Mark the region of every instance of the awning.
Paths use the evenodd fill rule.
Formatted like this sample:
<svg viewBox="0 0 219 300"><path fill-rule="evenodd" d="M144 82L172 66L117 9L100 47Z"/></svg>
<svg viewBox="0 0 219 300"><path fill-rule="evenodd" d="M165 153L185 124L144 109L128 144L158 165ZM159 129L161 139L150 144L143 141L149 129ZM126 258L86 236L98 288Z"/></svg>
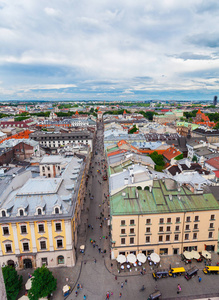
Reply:
<svg viewBox="0 0 219 300"><path fill-rule="evenodd" d="M202 252L202 256L206 258L207 259L211 259L211 253L205 250L203 251Z"/></svg>
<svg viewBox="0 0 219 300"><path fill-rule="evenodd" d="M196 251L192 250L191 252L192 258L197 259L201 258L200 257L200 254Z"/></svg>
<svg viewBox="0 0 219 300"><path fill-rule="evenodd" d="M128 254L127 257L127 261L130 263L134 264L136 261L136 256L135 255L131 253L132 254Z"/></svg>
<svg viewBox="0 0 219 300"><path fill-rule="evenodd" d="M25 285L26 290L30 290L32 285L32 278L35 278L33 277L32 277L28 279ZM28 299L29 299L29 298L28 297Z"/></svg>
<svg viewBox="0 0 219 300"><path fill-rule="evenodd" d="M192 252L187 251L184 251L183 254L186 259L189 259L187 260L193 259L193 257L191 253Z"/></svg>
<svg viewBox="0 0 219 300"><path fill-rule="evenodd" d="M66 285L64 286L63 287L63 293L65 293L70 290L70 286Z"/></svg>
<svg viewBox="0 0 219 300"><path fill-rule="evenodd" d="M147 259L148 258L144 255L146 254L140 253L138 254L137 255L137 260L142 263L145 263Z"/></svg>
<svg viewBox="0 0 219 300"><path fill-rule="evenodd" d="M121 255L118 255L117 259L116 259L118 263L122 264L126 262L126 258L125 255L119 254Z"/></svg>
<svg viewBox="0 0 219 300"><path fill-rule="evenodd" d="M153 253L150 255L151 261L153 261L155 263L159 263L160 261L160 257L157 253Z"/></svg>

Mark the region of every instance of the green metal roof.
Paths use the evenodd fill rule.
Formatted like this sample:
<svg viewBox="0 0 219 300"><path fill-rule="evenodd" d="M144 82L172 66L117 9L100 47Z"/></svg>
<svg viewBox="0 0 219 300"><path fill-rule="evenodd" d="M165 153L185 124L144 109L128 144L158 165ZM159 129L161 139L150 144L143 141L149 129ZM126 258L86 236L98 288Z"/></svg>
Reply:
<svg viewBox="0 0 219 300"><path fill-rule="evenodd" d="M219 204L211 193L199 194L194 194L186 187L180 187L180 191L176 190L167 190L164 183L160 180L155 180L153 185L152 192L145 190L138 190L134 187L126 187L121 191L110 197L110 201L111 215L151 214L168 213L191 211L197 211L214 210L219 209ZM172 198L168 195L172 195Z"/></svg>

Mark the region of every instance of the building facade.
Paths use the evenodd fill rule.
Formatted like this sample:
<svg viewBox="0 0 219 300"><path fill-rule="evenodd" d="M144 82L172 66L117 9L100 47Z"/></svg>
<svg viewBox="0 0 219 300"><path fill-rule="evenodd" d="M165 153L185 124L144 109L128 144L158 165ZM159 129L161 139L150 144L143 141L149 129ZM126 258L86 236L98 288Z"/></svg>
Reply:
<svg viewBox="0 0 219 300"><path fill-rule="evenodd" d="M167 255L180 254L184 251L194 249L198 251L206 250L213 251L217 251L219 219L219 204L210 191L202 194L195 194L186 186L179 186L173 179L165 179L163 180L154 180L153 186L148 190L138 190L134 187L131 188L127 187L121 191L110 197L111 221L111 258L114 259L120 254L126 255L130 253L138 254L142 252L147 255L153 252L155 252L161 255L165 254Z"/></svg>

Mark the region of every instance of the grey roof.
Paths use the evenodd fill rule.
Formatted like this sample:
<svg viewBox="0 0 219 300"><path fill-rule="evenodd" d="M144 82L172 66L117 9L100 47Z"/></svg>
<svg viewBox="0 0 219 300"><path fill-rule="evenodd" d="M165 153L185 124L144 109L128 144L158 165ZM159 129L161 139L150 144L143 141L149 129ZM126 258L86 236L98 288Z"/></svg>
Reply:
<svg viewBox="0 0 219 300"><path fill-rule="evenodd" d="M115 155L109 156L108 159L108 165L115 164L113 163L118 163L122 161L124 162L126 160L131 160L135 162L140 161L141 161L142 164L146 164L155 165L155 164L151 158L151 157L144 155L142 155L134 153L126 152L127 153L122 153Z"/></svg>
<svg viewBox="0 0 219 300"><path fill-rule="evenodd" d="M13 147L22 142L33 147L37 147L35 146L39 145L39 142L29 139L8 139L10 140L6 140L1 143L1 148L6 148Z"/></svg>
<svg viewBox="0 0 219 300"><path fill-rule="evenodd" d="M71 158L65 158L59 155L50 155L46 156L46 154L42 159L40 163L41 164L54 164L69 163L71 160Z"/></svg>

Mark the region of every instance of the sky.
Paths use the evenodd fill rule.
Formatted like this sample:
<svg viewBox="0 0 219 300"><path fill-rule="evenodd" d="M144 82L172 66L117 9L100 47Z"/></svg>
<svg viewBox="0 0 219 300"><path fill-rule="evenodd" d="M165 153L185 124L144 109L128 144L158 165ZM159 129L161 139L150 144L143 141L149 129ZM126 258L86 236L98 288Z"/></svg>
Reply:
<svg viewBox="0 0 219 300"><path fill-rule="evenodd" d="M1 0L0 5L0 100L29 100L33 99L46 100L145 100L157 99L164 100L213 100L214 95L218 95L219 85L219 28L218 24L219 8L219 0L146 0L55 0L51 1L39 0Z"/></svg>

